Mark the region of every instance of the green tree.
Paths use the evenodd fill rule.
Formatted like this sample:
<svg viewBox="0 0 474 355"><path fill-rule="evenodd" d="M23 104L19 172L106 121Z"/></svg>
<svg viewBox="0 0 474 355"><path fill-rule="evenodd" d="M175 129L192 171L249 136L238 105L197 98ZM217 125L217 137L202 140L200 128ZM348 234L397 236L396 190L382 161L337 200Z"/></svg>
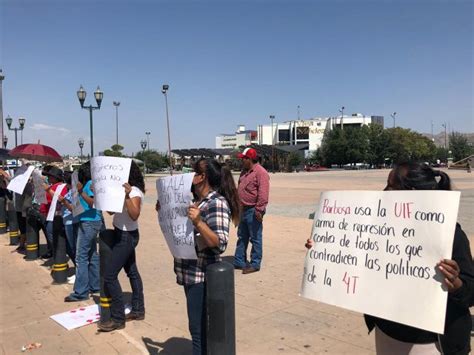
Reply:
<svg viewBox="0 0 474 355"><path fill-rule="evenodd" d="M119 157L123 157L124 156L122 152L122 151L124 148L124 147L118 144L115 144L111 146L111 149L107 149L104 151L104 155L107 156Z"/></svg>
<svg viewBox="0 0 474 355"><path fill-rule="evenodd" d="M169 166L169 161L167 155L163 153L159 152L155 150L146 150L140 152L135 155L136 158L143 161L146 165L147 171L155 171Z"/></svg>
<svg viewBox="0 0 474 355"><path fill-rule="evenodd" d="M288 158L288 164L291 170L298 166L303 162L303 158L300 152L290 152Z"/></svg>
<svg viewBox="0 0 474 355"><path fill-rule="evenodd" d="M382 125L378 124L370 124L367 128L367 134L369 142L369 147L367 153L367 162L374 166L379 167L385 165L385 158L387 158L388 150L388 135L386 131Z"/></svg>
<svg viewBox="0 0 474 355"><path fill-rule="evenodd" d="M358 163L367 162L368 154L370 143L368 137L368 129L367 125L362 127L350 127L346 128L344 133L346 137L347 147L346 146L345 159L346 163L350 163L353 164Z"/></svg>
<svg viewBox="0 0 474 355"><path fill-rule="evenodd" d="M467 137L458 132L452 132L449 136L449 150L451 150L454 163L465 158L472 154L473 154L473 148L469 144Z"/></svg>
<svg viewBox="0 0 474 355"><path fill-rule="evenodd" d="M339 128L335 128L332 130L326 131L322 141L321 150L321 154L324 160L324 164L328 166L335 164L340 165L344 165L347 161L346 155L347 145L347 140L345 135L345 131Z"/></svg>

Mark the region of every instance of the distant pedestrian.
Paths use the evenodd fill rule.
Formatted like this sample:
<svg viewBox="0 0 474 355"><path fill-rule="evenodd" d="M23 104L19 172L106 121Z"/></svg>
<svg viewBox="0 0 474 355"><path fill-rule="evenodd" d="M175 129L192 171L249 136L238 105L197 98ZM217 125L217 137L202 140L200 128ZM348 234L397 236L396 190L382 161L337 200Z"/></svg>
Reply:
<svg viewBox="0 0 474 355"><path fill-rule="evenodd" d="M237 269L242 269L244 274L256 272L260 270L263 252L263 242L262 238L263 226L263 219L268 202L269 194L269 176L266 170L259 164L256 150L252 148L247 148L237 156L242 159L243 167L239 180L238 189L239 198L242 205L242 213L240 223L238 229L238 239L234 259L234 267ZM252 245L249 267L247 264L247 249L249 241Z"/></svg>
<svg viewBox="0 0 474 355"><path fill-rule="evenodd" d="M467 172L470 173L471 173L471 169L470 160L469 158L467 161L467 166L466 166L467 168Z"/></svg>

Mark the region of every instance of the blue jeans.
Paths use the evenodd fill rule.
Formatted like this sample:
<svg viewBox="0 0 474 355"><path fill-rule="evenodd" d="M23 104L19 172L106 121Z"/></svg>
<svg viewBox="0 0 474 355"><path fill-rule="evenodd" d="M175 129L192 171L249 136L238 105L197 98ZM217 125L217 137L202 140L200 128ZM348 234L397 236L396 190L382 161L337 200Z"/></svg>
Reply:
<svg viewBox="0 0 474 355"><path fill-rule="evenodd" d="M263 224L255 218L255 208L248 208L243 210L240 223L238 229L238 237L234 260L234 266L243 268L246 267L247 261L247 248L249 241L252 243L250 266L256 269L260 269L263 251L262 248L262 236Z"/></svg>
<svg viewBox="0 0 474 355"><path fill-rule="evenodd" d="M66 224L64 225L67 242L66 247L66 251L71 260L75 265L76 261L76 256L77 234L77 223L75 224Z"/></svg>
<svg viewBox="0 0 474 355"><path fill-rule="evenodd" d="M138 230L132 231L124 231L114 228L116 243L113 245L110 259L106 265L104 272L104 288L107 296L112 298L110 310L112 320L121 323L125 323L125 314L121 287L118 278L119 272L124 269L130 281L132 292L132 312L136 314L145 314L144 301L143 284L137 267L135 249L139 241L139 234Z"/></svg>
<svg viewBox="0 0 474 355"><path fill-rule="evenodd" d="M188 324L192 339L193 350L192 355L199 355L206 354L206 313L206 297L205 293L206 285L203 281L202 283L186 285L184 287L186 297L188 318Z"/></svg>
<svg viewBox="0 0 474 355"><path fill-rule="evenodd" d="M97 250L97 235L103 228L103 221L81 221L78 226L77 242L76 249L76 277L74 287L74 291L70 296L77 299L87 299L89 296L89 292L96 292L100 290L99 257Z"/></svg>
<svg viewBox="0 0 474 355"><path fill-rule="evenodd" d="M53 252L53 222L51 221L45 221L46 225L46 235L45 235L47 239L48 245L51 246L51 247L49 251Z"/></svg>

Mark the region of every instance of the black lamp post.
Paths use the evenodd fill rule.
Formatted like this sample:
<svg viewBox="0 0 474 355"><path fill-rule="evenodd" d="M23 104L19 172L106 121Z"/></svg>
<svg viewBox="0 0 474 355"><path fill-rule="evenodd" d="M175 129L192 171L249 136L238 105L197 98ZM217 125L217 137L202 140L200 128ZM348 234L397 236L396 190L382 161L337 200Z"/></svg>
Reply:
<svg viewBox="0 0 474 355"><path fill-rule="evenodd" d="M15 131L15 148L17 145L17 135L18 131L22 131L24 128L26 120L25 118L19 118L19 127L15 127L13 128L11 127L13 120L9 115L5 120L7 124L9 130Z"/></svg>
<svg viewBox="0 0 474 355"><path fill-rule="evenodd" d="M93 110L99 110L101 106L101 103L103 99L103 92L101 91L99 85L94 93L94 94L97 105L97 106L88 105L90 106L84 106L84 102L87 94L86 93L86 92L81 85L81 87L77 92L77 96L80 102L81 108L89 110L90 116L90 129L91 151L91 157L95 156L94 155L93 140Z"/></svg>
<svg viewBox="0 0 474 355"><path fill-rule="evenodd" d="M78 143L78 144L80 148L80 158L81 164L83 159L83 155L84 139L83 138L79 138Z"/></svg>
<svg viewBox="0 0 474 355"><path fill-rule="evenodd" d="M275 161L274 156L274 131L273 127L274 127L273 121L275 118L275 116L274 115L270 115L271 125L271 129L272 141L271 145L272 149L272 173L275 173L274 162Z"/></svg>
<svg viewBox="0 0 474 355"><path fill-rule="evenodd" d="M140 142L141 147L143 152L142 156L144 165L144 174L146 174L146 170L145 155L145 151L147 147L147 141L144 139L143 138Z"/></svg>
<svg viewBox="0 0 474 355"><path fill-rule="evenodd" d="M174 175L172 173L173 168L172 161L172 157L170 135L169 115L168 106L167 96L167 92L170 86L166 84L162 86L162 93L163 93L165 97L166 113L167 122L168 142L168 149L169 159L170 171L170 175Z"/></svg>
<svg viewBox="0 0 474 355"><path fill-rule="evenodd" d="M393 128L397 127L396 126L396 114L398 113L394 112L390 115L392 117L393 121Z"/></svg>
<svg viewBox="0 0 474 355"><path fill-rule="evenodd" d="M145 132L145 133L147 137L147 145L149 151L150 149L150 137L149 139L151 132L147 131L149 132Z"/></svg>
<svg viewBox="0 0 474 355"><path fill-rule="evenodd" d="M3 137L3 147L6 149L8 141L8 138L5 134Z"/></svg>

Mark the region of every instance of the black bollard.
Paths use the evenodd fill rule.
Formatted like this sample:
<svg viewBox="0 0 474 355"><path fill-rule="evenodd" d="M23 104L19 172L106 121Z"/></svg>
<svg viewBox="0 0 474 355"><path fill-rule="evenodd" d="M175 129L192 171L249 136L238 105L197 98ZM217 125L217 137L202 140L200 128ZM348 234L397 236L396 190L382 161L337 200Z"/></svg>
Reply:
<svg viewBox="0 0 474 355"><path fill-rule="evenodd" d="M234 281L234 266L226 262L218 262L208 266L206 273L206 296L207 318L207 355L214 355L221 354L232 355L236 354L235 331L235 304Z"/></svg>
<svg viewBox="0 0 474 355"><path fill-rule="evenodd" d="M65 231L62 218L61 216L55 216L53 223L53 253L54 263L52 269L52 276L55 284L61 284L67 282L68 265L68 260L66 252L66 238Z"/></svg>
<svg viewBox="0 0 474 355"><path fill-rule="evenodd" d="M36 260L39 256L39 229L36 216L30 213L32 209L30 208L27 213L26 222L26 253L25 260Z"/></svg>
<svg viewBox="0 0 474 355"><path fill-rule="evenodd" d="M6 210L6 202L5 197L0 197L0 234L3 234L7 233L7 229Z"/></svg>
<svg viewBox="0 0 474 355"><path fill-rule="evenodd" d="M114 230L108 229L103 231L99 235L99 246L100 268L100 300L99 304L100 316L100 322L103 323L109 321L111 318L110 307L112 299L109 293L105 290L104 283L104 275L106 267L111 257L113 245L115 244L115 237Z"/></svg>
<svg viewBox="0 0 474 355"><path fill-rule="evenodd" d="M10 245L17 245L19 244L20 236L20 232L17 219L17 213L16 213L14 205L12 201L8 201L7 206L7 212L9 223L9 227Z"/></svg>

